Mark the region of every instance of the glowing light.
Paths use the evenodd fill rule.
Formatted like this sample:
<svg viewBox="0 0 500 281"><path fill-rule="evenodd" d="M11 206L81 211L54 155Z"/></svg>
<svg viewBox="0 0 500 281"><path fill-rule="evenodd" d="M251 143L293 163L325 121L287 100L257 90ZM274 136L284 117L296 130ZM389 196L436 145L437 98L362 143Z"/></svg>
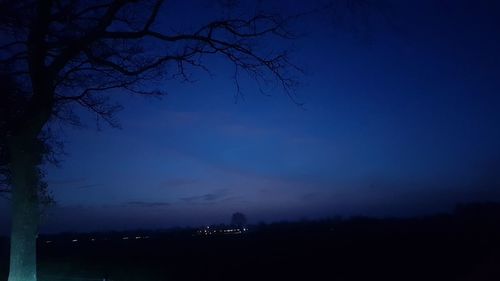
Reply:
<svg viewBox="0 0 500 281"><path fill-rule="evenodd" d="M128 240L130 238L128 237L123 237L122 240Z"/></svg>
<svg viewBox="0 0 500 281"><path fill-rule="evenodd" d="M78 240L77 239L73 239L72 242L78 242Z"/></svg>

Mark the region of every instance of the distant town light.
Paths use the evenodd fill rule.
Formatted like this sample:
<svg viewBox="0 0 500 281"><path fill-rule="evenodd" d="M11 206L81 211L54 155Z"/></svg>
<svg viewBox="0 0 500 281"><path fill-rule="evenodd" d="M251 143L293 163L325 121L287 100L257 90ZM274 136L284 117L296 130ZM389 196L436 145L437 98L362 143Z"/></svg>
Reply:
<svg viewBox="0 0 500 281"><path fill-rule="evenodd" d="M72 242L78 242L78 240L77 239L73 239Z"/></svg>

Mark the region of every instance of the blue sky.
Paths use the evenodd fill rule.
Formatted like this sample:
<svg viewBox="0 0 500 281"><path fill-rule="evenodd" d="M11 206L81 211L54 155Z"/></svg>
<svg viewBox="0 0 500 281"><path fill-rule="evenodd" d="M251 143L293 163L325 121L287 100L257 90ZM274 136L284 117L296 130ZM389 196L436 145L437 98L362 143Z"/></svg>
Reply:
<svg viewBox="0 0 500 281"><path fill-rule="evenodd" d="M296 98L305 103L304 109L297 106L277 88L270 88L270 97L260 94L250 79L241 80L244 97L235 102L235 85L231 80L232 70L218 59L207 60L214 76L194 71L195 83L166 82L163 87L169 94L160 101L117 95L125 109L117 116L124 128L102 130L64 128L67 155L60 168L47 167L47 179L57 202L45 220L44 231L97 230L136 228L155 228L228 222L232 213L238 211L246 213L250 222L319 218L338 215L403 216L449 211L458 202L500 200L500 110L500 67L498 19L499 4L488 1L395 1L374 12L365 24L353 17L338 24L328 10L304 18L292 26L302 35L297 40L284 42L263 42L281 48L291 48L293 60L305 70ZM289 12L309 8L302 4L283 8ZM185 13L209 15L200 8ZM186 11L181 4L174 2L173 7ZM277 7L288 2L273 2Z"/></svg>

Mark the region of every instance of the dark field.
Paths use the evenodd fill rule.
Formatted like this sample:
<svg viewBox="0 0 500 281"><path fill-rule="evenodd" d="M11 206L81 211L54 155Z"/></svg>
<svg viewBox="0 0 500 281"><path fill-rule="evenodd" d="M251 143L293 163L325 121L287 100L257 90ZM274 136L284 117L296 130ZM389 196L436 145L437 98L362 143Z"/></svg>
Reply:
<svg viewBox="0 0 500 281"><path fill-rule="evenodd" d="M401 220L380 220L359 218L348 220L332 220L317 222L285 223L255 226L247 234L204 237L192 236L193 230L183 230L167 232L149 232L150 239L122 240L121 237L132 234L116 233L112 234L64 235L39 238L39 280L88 280L106 277L112 280L283 280L500 280L500 232L498 216L453 215ZM5 240L2 247L1 280L6 280L7 254ZM50 239L54 242L48 244L43 242ZM93 243L89 238L97 238ZM78 242L70 241L79 238Z"/></svg>

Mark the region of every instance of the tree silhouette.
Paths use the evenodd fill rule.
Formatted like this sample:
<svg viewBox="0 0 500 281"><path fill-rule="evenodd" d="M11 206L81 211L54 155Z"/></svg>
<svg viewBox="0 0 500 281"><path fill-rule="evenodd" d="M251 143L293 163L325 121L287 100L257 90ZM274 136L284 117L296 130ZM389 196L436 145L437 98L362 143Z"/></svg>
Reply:
<svg viewBox="0 0 500 281"><path fill-rule="evenodd" d="M247 224L247 220L246 216L243 213L237 212L233 214L231 218L231 224L232 226L241 227L245 226Z"/></svg>
<svg viewBox="0 0 500 281"><path fill-rule="evenodd" d="M197 29L166 33L167 28L155 29L157 16L162 13L163 1L111 0L2 0L0 4L0 74L2 78L2 113L0 153L3 184L1 190L9 186L13 208L9 281L36 281L36 239L38 228L40 189L44 187L39 167L45 158L50 159L53 153L47 124L54 120L60 120L75 125L82 124L74 108L80 106L94 114L98 126L103 121L113 127L119 127L115 114L121 107L110 99L109 93L116 89L144 96L158 96L163 94L150 86L167 78L189 80L189 73L194 68L210 70L203 57L217 55L223 57L234 66L234 79L239 93L238 76L245 72L262 87L277 82L293 101L292 89L296 84L293 74L298 69L290 63L286 51L264 49L256 44L259 40L270 37L293 38L286 28L287 19L278 15L259 12L247 17L217 19L201 25Z"/></svg>

